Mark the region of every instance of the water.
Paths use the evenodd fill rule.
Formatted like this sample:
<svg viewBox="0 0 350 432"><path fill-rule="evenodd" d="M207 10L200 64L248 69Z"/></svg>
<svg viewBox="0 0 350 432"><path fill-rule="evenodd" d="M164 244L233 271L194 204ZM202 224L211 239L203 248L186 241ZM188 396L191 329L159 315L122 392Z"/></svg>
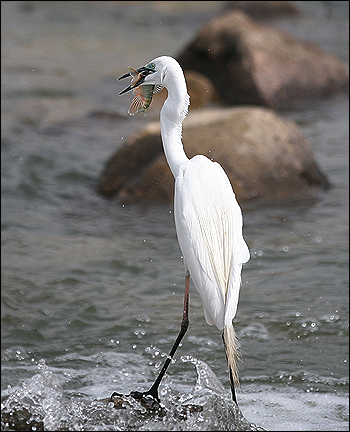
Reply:
<svg viewBox="0 0 350 432"><path fill-rule="evenodd" d="M2 20L2 395L8 397L7 402L27 407L38 417L44 418L45 430L54 430L64 423L71 430L229 430L233 423L226 363L219 331L205 324L200 298L191 285L190 310L191 326L163 382L160 394L169 412L164 420L138 418L133 411L116 409L97 401L117 392L148 389L179 331L185 275L175 234L172 207L156 206L148 208L126 207L98 196L94 188L106 160L126 138L158 115L103 118L89 114L100 110L125 115L130 99L116 96L125 84L114 81L129 65L139 66L162 54L177 55L203 22L213 17L222 2L1 2ZM338 95L323 101L301 103L298 109L280 114L297 122L307 138L312 142L316 158L334 187L310 202L244 203L244 234L253 256L243 271L243 285L235 324L244 358L240 367L241 389L237 397L244 418L268 430L348 430L348 264L348 95ZM295 20L280 20L273 23L303 39L313 41L348 64L348 2L295 2L305 15ZM200 403L205 411L189 416L186 421L175 418L177 404Z"/></svg>

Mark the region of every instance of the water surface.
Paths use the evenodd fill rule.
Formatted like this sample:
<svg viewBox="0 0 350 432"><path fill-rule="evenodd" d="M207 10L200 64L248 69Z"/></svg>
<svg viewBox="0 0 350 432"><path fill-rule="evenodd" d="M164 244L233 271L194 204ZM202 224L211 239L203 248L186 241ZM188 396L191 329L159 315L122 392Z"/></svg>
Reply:
<svg viewBox="0 0 350 432"><path fill-rule="evenodd" d="M124 84L115 81L130 65L139 67L160 54L176 55L195 33L201 24L217 14L222 2L1 2L2 20L2 394L25 403L45 416L47 430L55 430L63 418L72 430L126 430L131 420L95 404L94 400L107 397L114 391L147 390L178 333L182 312L184 271L175 231L171 206L130 207L99 197L94 188L106 160L129 136L148 122L153 116L102 118L90 113L104 111L125 115L131 98L117 96ZM348 264L348 95L337 95L326 100L308 102L280 115L295 121L313 145L315 157L332 184L331 190L311 201L262 204L256 202L244 203L244 235L253 256L243 269L243 283L235 325L244 358L240 367L241 387L237 400L246 419L268 430L348 430ZM170 407L172 402L200 401L206 408L204 414L181 423L170 417L163 422L132 425L145 430L201 430L228 429L229 417L224 408L231 405L226 362L219 331L205 323L200 297L191 285L190 329L165 379L160 392ZM294 2L303 11L302 17L273 22L301 39L313 41L348 65L348 2Z"/></svg>

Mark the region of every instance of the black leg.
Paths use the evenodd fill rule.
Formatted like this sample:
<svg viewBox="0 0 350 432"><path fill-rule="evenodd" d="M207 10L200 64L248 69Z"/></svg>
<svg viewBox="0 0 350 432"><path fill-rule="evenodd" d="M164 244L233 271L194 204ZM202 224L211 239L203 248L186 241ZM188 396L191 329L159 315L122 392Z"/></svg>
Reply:
<svg viewBox="0 0 350 432"><path fill-rule="evenodd" d="M237 406L238 406L235 389L233 377L232 371L230 365L228 365L229 370L230 384L232 396L233 401L235 402ZM224 332L222 335L222 338L225 350L225 355L226 353L226 346L224 336ZM227 356L226 357L227 359Z"/></svg>
<svg viewBox="0 0 350 432"><path fill-rule="evenodd" d="M229 365L229 372L231 388L232 398L233 400L236 404L238 406L236 395L234 383L233 378L231 367Z"/></svg>
<svg viewBox="0 0 350 432"><path fill-rule="evenodd" d="M136 399L141 399L149 395L158 401L159 401L158 390L161 381L180 343L184 336L187 331L189 324L188 310L189 302L189 285L190 275L187 271L185 282L184 307L183 314L180 331L170 352L159 374L154 383L149 390L145 392L133 391L129 394ZM114 392L111 397L116 396L123 396L115 392Z"/></svg>

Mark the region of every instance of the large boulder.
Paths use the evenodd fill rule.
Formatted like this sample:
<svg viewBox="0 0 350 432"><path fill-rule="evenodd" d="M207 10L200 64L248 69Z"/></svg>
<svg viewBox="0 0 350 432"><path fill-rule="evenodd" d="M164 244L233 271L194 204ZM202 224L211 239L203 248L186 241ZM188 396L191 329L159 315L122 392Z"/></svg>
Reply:
<svg viewBox="0 0 350 432"><path fill-rule="evenodd" d="M189 111L195 110L204 107L213 103L218 102L219 98L217 93L212 83L209 78L195 71L190 70L186 70L184 74L186 79L187 89L190 99ZM159 117L159 112L168 94L165 88L158 93L154 94L152 102L149 108L149 113L156 113Z"/></svg>
<svg viewBox="0 0 350 432"><path fill-rule="evenodd" d="M292 36L281 31L254 21L241 11L229 11L204 24L198 33L185 49L176 57L184 70L189 69L197 71L208 77L214 85L222 102L230 105L249 104L260 105L276 109L290 108L296 100L328 95L348 88L349 76L348 71L340 61L311 43L299 41Z"/></svg>
<svg viewBox="0 0 350 432"><path fill-rule="evenodd" d="M329 185L327 178L321 171L313 156L311 145L303 136L298 128L293 122L285 120L269 109L254 107L235 107L222 109L204 109L190 113L184 122L183 133L183 142L188 157L198 154L204 154L222 165L229 177L239 201L255 198L264 198L272 201L289 198L303 198L313 196L321 189L326 189ZM125 202L153 202L171 203L173 199L174 180L165 159L160 136L160 123L154 122L147 125L145 129L128 139L127 144L113 155L107 163L98 183L98 191L105 196L117 195Z"/></svg>
<svg viewBox="0 0 350 432"><path fill-rule="evenodd" d="M295 5L288 1L253 1L229 1L224 3L223 7L223 11L234 10L239 10L243 11L248 15L257 19L273 19L281 17L295 17L301 14Z"/></svg>

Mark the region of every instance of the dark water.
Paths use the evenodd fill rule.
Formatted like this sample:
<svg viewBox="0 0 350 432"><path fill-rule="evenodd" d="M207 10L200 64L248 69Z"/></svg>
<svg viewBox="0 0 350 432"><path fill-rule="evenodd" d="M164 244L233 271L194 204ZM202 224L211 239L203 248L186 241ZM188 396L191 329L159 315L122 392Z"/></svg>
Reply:
<svg viewBox="0 0 350 432"><path fill-rule="evenodd" d="M226 364L219 331L205 323L200 297L191 285L189 331L163 383L160 394L170 413L165 420L144 422L93 401L110 396L113 391L147 390L179 330L185 276L175 232L171 207L129 208L98 196L94 188L105 161L128 135L139 129L159 113L131 118L104 118L88 115L97 110L125 114L131 98L117 96L123 85L114 80L130 65L139 66L162 54L176 55L201 25L218 11L222 2L1 2L2 28L2 393L13 403L20 403L45 418L45 429L54 431L64 420L71 430L230 430L230 397ZM348 231L348 95L338 95L326 100L306 103L282 115L297 122L307 138L312 142L316 158L334 187L311 202L294 202L265 205L260 203L244 204L244 235L253 256L243 269L243 284L235 324L242 350L240 408L246 419L268 430L348 430L349 394L348 333L349 242ZM304 13L298 20L279 20L273 24L289 31L301 39L313 41L348 65L348 2L294 2ZM205 407L204 412L180 423L172 414L176 403L199 403Z"/></svg>

